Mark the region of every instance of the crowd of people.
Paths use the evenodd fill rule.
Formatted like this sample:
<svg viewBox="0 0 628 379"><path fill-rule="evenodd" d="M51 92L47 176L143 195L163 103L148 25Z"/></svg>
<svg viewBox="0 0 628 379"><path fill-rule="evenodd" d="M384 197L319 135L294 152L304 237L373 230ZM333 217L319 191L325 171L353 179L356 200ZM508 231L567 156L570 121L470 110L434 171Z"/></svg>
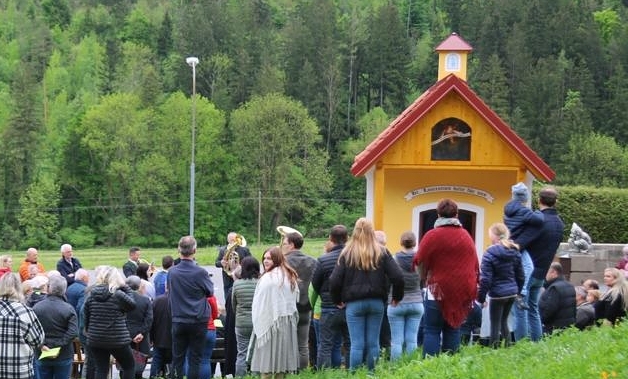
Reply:
<svg viewBox="0 0 628 379"><path fill-rule="evenodd" d="M241 377L251 373L279 379L310 367L317 369L345 367L352 372L362 366L372 372L386 348L392 361L421 349L423 358L458 351L462 341L473 341L469 331L484 325L489 329L484 338L486 345L497 348L525 339L535 341L574 325L582 331L597 325L615 325L628 311L628 244L624 250L625 256L617 265L604 271L603 288L592 278L575 287L565 277L562 266L554 258L565 227L556 210L557 192L550 186L539 191L538 211L531 210L529 191L522 182L512 186L512 200L504 207L504 221L489 226L488 235L491 243L478 261L475 243L458 218L458 204L449 198L438 202L436 223L418 240L413 231L404 232L399 239L400 250L392 254L386 246L386 235L365 217L357 220L350 234L346 225L333 225L323 254L316 259L302 252L303 236L296 229L281 227L282 243L265 250L259 262L250 252L243 237L234 232L227 234L227 244L220 249L215 266L223 268L224 305L216 298L210 273L196 262L197 241L191 235L180 238L177 258L163 256L159 270L141 259L141 248L129 248L128 259L121 267L96 266L94 281L73 254L72 245L64 244L55 270L46 270L38 259L38 249L29 248L17 274L11 271L12 257L0 256L0 344L14 355L0 359L0 377L49 379L70 377L75 347L81 345L86 357L82 377L102 379L110 375L112 356L123 379L141 379L151 355L150 378L205 379L215 375L211 359L218 338L225 342L226 358L221 367L222 374Z"/></svg>

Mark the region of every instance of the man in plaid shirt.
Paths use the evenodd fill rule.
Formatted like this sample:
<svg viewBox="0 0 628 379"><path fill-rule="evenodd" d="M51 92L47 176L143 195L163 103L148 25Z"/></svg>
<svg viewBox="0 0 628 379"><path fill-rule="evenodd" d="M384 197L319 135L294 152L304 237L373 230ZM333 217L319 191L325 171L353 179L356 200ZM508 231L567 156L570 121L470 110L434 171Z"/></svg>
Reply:
<svg viewBox="0 0 628 379"><path fill-rule="evenodd" d="M35 349L39 349L44 341L44 331L42 326L32 309L22 303L23 298L20 281L17 275L12 273L7 273L0 278L0 358L0 378L25 379L34 379L33 362Z"/></svg>

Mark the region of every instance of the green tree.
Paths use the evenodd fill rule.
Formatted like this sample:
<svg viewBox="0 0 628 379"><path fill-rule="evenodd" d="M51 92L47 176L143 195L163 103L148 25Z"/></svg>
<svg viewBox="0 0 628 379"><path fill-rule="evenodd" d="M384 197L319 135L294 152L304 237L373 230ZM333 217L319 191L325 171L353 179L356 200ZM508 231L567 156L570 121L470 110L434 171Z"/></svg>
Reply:
<svg viewBox="0 0 628 379"><path fill-rule="evenodd" d="M91 34L80 39L80 41L72 47L71 55L68 59L67 69L70 79L70 86L67 88L69 100L73 100L78 97L86 107L95 103L97 98L105 92L105 89L108 85L107 80L109 80L107 70L106 50L104 46L100 43L95 35Z"/></svg>
<svg viewBox="0 0 628 379"><path fill-rule="evenodd" d="M21 210L18 215L19 226L23 229L25 237L23 241L23 247L28 246L38 246L42 248L49 248L57 245L58 218L57 209L60 199L60 190L59 186L52 177L46 176L40 176L30 184L19 200Z"/></svg>
<svg viewBox="0 0 628 379"><path fill-rule="evenodd" d="M133 202L131 196L132 186L139 180L137 166L150 145L149 125L151 124L151 112L141 108L141 102L138 96L130 94L116 94L104 97L101 103L87 111L77 130L80 143L75 149L84 150L75 154L87 159L83 167L87 172L77 173L81 176L80 181L83 185L81 197L91 200L91 205L96 205L104 220L118 220L130 217ZM106 242L113 244L119 243L123 238L118 234L106 236ZM124 229L125 235L138 233L134 224Z"/></svg>
<svg viewBox="0 0 628 379"><path fill-rule="evenodd" d="M369 104L367 110L375 106L380 106L390 112L401 112L406 106L405 99L407 79L407 71L410 61L410 41L406 36L404 24L400 18L399 9L391 2L390 2L377 9L368 21L370 36L364 43L364 72L368 78L369 89L372 95L372 100Z"/></svg>
<svg viewBox="0 0 628 379"><path fill-rule="evenodd" d="M153 104L161 95L162 91L157 70L153 64L155 57L152 50L149 47L131 42L127 42L122 45L122 54L119 65L116 70L115 79L113 86L114 91L138 94L145 104Z"/></svg>
<svg viewBox="0 0 628 379"><path fill-rule="evenodd" d="M147 173L134 190L139 203L146 204L155 204L151 207L144 207L135 217L137 222L152 235L163 234L163 230L168 230L170 240L174 240L187 231L189 211L189 196L191 148L192 100L179 91L169 96L156 110L154 127L151 131L151 139L168 142L152 145L150 155L143 159L138 171ZM217 243L223 239L225 230L236 227L241 221L240 204L234 207L227 207L225 199L234 197L233 188L233 174L236 163L220 138L225 134L225 115L205 98L197 95L196 104L195 168L196 172L195 189L196 193L195 212L195 237L202 243Z"/></svg>
<svg viewBox="0 0 628 379"><path fill-rule="evenodd" d="M38 96L38 92L29 68L26 63L24 67L18 71L17 76L11 86L11 92L14 104L8 124L2 134L2 149L0 156L2 162L4 187L3 200L5 221L16 227L16 218L19 208L19 197L33 179L37 160L38 147L41 140L42 128L40 101Z"/></svg>
<svg viewBox="0 0 628 379"><path fill-rule="evenodd" d="M41 2L41 6L44 13L44 17L48 24L51 28L56 26L64 29L70 24L71 18L70 10L68 4L66 0L44 0Z"/></svg>
<svg viewBox="0 0 628 379"><path fill-rule="evenodd" d="M318 148L320 141L317 124L308 114L302 105L279 94L271 94L261 97L255 97L232 113L231 126L233 133L233 147L230 151L241 165L232 169L240 181L242 192L253 198L257 197L257 190L261 191L263 197L262 214L263 231L267 232L286 221L293 225L298 225L306 220L308 215L320 211L321 200L330 188L331 179L326 170L327 154Z"/></svg>
<svg viewBox="0 0 628 379"><path fill-rule="evenodd" d="M556 163L552 149L547 142L547 136L552 136L552 140L559 141L567 141L569 137L568 131L557 133L555 129L556 117L560 118L560 110L563 106L568 88L566 84L568 75L572 67L572 62L562 55L557 58L552 57L545 59L540 59L536 65L523 72L525 85L518 87L516 95L519 99L526 125L518 125L518 132L545 161L551 165ZM559 114L553 114L556 110Z"/></svg>
<svg viewBox="0 0 628 379"><path fill-rule="evenodd" d="M473 69L470 75L473 86L477 91L481 98L499 115L506 120L509 113L509 94L505 72L500 59L496 54L492 54L486 62L480 62L476 70L473 64Z"/></svg>
<svg viewBox="0 0 628 379"><path fill-rule="evenodd" d="M338 70L336 41L337 35L336 14L336 8L331 0L306 0L297 5L294 16L284 32L286 41L286 93L302 102L307 108L311 116L315 118L322 128L321 133L325 135L329 133L329 118L330 100L327 94L335 94L340 84L335 78L330 84L329 78L336 76L335 72Z"/></svg>
<svg viewBox="0 0 628 379"><path fill-rule="evenodd" d="M626 106L628 103L628 77L622 64L618 63L606 84L607 98L603 107L606 118L604 122L599 125L598 130L603 133L613 137L622 145L628 144L628 110Z"/></svg>
<svg viewBox="0 0 628 379"><path fill-rule="evenodd" d="M157 33L157 55L160 59L164 59L170 54L173 44L172 28L173 28L172 22L170 14L167 10L163 19L159 29Z"/></svg>
<svg viewBox="0 0 628 379"><path fill-rule="evenodd" d="M624 147L618 145L612 137L606 136L594 132L586 135L573 135L568 144L568 149L563 158L563 166L557 178L562 183L570 185L590 185L598 187L620 187L624 188L628 186L628 177L625 168L628 163L628 155Z"/></svg>
<svg viewBox="0 0 628 379"><path fill-rule="evenodd" d="M617 30L621 27L621 22L620 18L618 14L615 10L609 9L604 9L599 11L593 12L593 17L595 21L599 28L600 34L602 39L605 43L609 43L612 37L616 34Z"/></svg>
<svg viewBox="0 0 628 379"><path fill-rule="evenodd" d="M126 18L123 26L119 33L123 42L133 42L140 45L143 45L152 49L156 46L156 41L158 33L158 28L154 25L151 22L147 15L137 8L132 10Z"/></svg>
<svg viewBox="0 0 628 379"><path fill-rule="evenodd" d="M365 22L367 12L364 8L361 3L349 0L344 0L339 2L339 11L341 14L338 21L340 33L343 37L345 42L340 46L340 52L345 62L347 77L345 96L346 100L346 123L343 135L348 137L353 135L358 111L357 108L358 95L357 91L358 87L357 74L358 69L356 62L358 58L358 50L367 37L367 32Z"/></svg>
<svg viewBox="0 0 628 379"><path fill-rule="evenodd" d="M558 170L562 171L565 166L570 166L574 162L562 162L561 157L565 156L570 148L565 142L571 140L576 136L581 136L574 141L582 141L584 137L588 137L593 131L590 115L584 106L581 99L580 93L576 91L568 91L564 106L559 110L554 111L550 120L550 124L553 131L552 138L545 140L546 149L549 153L548 160L554 163Z"/></svg>

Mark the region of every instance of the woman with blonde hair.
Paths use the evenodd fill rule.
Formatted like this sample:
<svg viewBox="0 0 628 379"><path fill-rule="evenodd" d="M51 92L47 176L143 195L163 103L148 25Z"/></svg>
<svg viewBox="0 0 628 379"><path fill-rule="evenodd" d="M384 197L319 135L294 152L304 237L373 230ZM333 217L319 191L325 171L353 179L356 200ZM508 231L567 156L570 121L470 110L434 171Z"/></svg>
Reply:
<svg viewBox="0 0 628 379"><path fill-rule="evenodd" d="M372 372L379 354L379 336L386 303L388 299L389 285L392 284L392 295L391 306L395 307L404 297L404 280L403 273L386 248L382 247L376 240L373 225L367 218L361 218L356 221L352 235L339 256L338 262L330 277L330 293L333 301L341 307L346 307L346 318L351 345L350 349L349 364L350 369L354 370L359 366L366 363L368 369Z"/></svg>
<svg viewBox="0 0 628 379"><path fill-rule="evenodd" d="M95 379L103 379L107 377L110 366L110 354L114 357L120 366L120 370L123 375L121 379L134 379L135 364L131 348L131 338L127 325L126 313L137 306L132 294L132 290L126 285L125 280L117 268L110 266L98 266L97 271L96 282L85 299L83 309L85 335L87 339L87 347L89 360L93 360L95 369Z"/></svg>
<svg viewBox="0 0 628 379"><path fill-rule="evenodd" d="M488 232L492 244L483 255L480 272L480 281L478 293L478 302L486 306L486 295L490 296L489 306L490 324L490 346L497 348L500 343L500 334L506 345L510 345L510 332L508 328L507 321L509 314L516 297L520 295L524 285L525 277L518 245L509 238L509 231L504 223L495 223L490 226Z"/></svg>
<svg viewBox="0 0 628 379"><path fill-rule="evenodd" d="M260 278L254 292L251 308L251 315L253 326L254 347L252 352L251 365L251 372L260 372L263 378L283 378L286 373L297 372L299 360L297 333L298 313L296 305L299 298L298 277L296 271L288 265L280 248L276 246L266 250L263 255L264 272Z"/></svg>
<svg viewBox="0 0 628 379"><path fill-rule="evenodd" d="M608 289L594 305L596 320L606 325L614 325L627 315L628 311L628 283L619 269L615 268L605 268L603 280Z"/></svg>

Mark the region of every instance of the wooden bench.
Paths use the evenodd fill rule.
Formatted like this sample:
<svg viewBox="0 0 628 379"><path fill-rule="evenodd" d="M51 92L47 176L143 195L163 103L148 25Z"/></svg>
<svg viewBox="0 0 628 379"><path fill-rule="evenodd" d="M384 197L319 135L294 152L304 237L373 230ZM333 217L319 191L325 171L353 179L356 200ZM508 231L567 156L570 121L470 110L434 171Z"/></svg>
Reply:
<svg viewBox="0 0 628 379"><path fill-rule="evenodd" d="M85 362L85 358L83 353L81 344L78 338L75 338L73 341L74 353L71 372L71 379L80 379L81 375Z"/></svg>
<svg viewBox="0 0 628 379"><path fill-rule="evenodd" d="M216 343L212 352L212 356L211 357L210 362L213 368L215 374L215 368L217 364L220 364L221 373L224 372L225 365L226 361L226 350L225 339L222 337L216 337Z"/></svg>

